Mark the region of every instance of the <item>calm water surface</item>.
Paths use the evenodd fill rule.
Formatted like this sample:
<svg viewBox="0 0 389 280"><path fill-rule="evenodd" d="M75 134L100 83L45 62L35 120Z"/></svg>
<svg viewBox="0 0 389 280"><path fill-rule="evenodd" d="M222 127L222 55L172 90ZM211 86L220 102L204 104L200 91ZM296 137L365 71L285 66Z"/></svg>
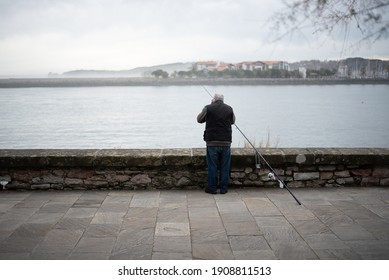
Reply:
<svg viewBox="0 0 389 280"><path fill-rule="evenodd" d="M196 123L196 116L211 99L201 86L169 86L167 87L101 87L79 88L34 88L0 89L0 148L161 148L204 147L203 136L204 125ZM272 146L285 147L389 147L389 85L350 85L304 86L221 86L207 87L210 92L224 93L226 103L233 107L237 120L237 124L247 137L257 145L261 142L265 143L268 135ZM244 146L244 138L234 126L233 131L233 147L240 147Z"/></svg>

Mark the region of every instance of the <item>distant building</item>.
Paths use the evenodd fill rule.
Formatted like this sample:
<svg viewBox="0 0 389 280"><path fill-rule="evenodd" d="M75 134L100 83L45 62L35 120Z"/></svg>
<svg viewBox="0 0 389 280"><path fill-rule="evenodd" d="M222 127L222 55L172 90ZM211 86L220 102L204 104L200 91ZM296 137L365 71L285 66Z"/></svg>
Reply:
<svg viewBox="0 0 389 280"><path fill-rule="evenodd" d="M239 69L252 71L257 70L265 70L267 69L267 65L264 63L260 61L248 61L244 62L238 63L238 67Z"/></svg>
<svg viewBox="0 0 389 280"><path fill-rule="evenodd" d="M300 76L304 79L306 79L307 73L306 72L306 68L304 67L299 67L298 71L299 71Z"/></svg>
<svg viewBox="0 0 389 280"><path fill-rule="evenodd" d="M348 77L348 67L349 66L345 65L340 64L338 70L337 76L342 78L347 77Z"/></svg>
<svg viewBox="0 0 389 280"><path fill-rule="evenodd" d="M193 69L196 71L216 71L233 70L237 70L239 69L251 71L257 70L264 71L262 70L274 69L285 70L289 71L290 69L289 63L282 61L246 61L235 64L213 61L202 61L193 63Z"/></svg>
<svg viewBox="0 0 389 280"><path fill-rule="evenodd" d="M268 69L272 69L285 70L289 71L290 69L289 63L284 61L263 61L267 66Z"/></svg>
<svg viewBox="0 0 389 280"><path fill-rule="evenodd" d="M206 70L210 71L214 70L218 67L220 63L215 61L204 61L200 62L195 62L193 66L194 70L197 71L201 71Z"/></svg>

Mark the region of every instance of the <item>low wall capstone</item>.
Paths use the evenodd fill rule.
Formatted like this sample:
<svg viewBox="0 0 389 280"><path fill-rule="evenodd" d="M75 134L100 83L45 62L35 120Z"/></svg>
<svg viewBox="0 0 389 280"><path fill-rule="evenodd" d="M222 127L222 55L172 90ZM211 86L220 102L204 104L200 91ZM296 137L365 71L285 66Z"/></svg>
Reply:
<svg viewBox="0 0 389 280"><path fill-rule="evenodd" d="M207 170L205 156L205 149L201 148L185 149L111 149L69 150L0 150L0 181L4 188L12 190L23 189L27 190L72 189L173 189L205 188L207 179ZM381 148L272 148L268 149L260 149L261 154L270 164L279 177L285 181L290 188L306 187L367 186L389 186L389 149ZM269 170L262 161L261 168L256 168L255 152L251 149L239 148L233 148L231 160L230 187L250 186L265 187L277 187L278 183L270 180L268 176Z"/></svg>

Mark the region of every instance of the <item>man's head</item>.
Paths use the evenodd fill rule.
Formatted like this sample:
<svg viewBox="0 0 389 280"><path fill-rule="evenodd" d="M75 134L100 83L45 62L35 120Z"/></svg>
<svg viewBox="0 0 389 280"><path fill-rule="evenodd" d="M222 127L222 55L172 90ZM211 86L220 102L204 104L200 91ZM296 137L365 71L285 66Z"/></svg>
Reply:
<svg viewBox="0 0 389 280"><path fill-rule="evenodd" d="M212 103L214 103L218 101L220 101L224 102L224 95L222 94L215 93L213 99L212 98Z"/></svg>

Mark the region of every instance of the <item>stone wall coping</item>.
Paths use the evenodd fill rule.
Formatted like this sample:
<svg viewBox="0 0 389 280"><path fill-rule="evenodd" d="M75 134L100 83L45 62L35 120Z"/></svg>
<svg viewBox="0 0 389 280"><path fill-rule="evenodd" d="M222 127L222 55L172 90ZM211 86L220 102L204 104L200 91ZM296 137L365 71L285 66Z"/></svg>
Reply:
<svg viewBox="0 0 389 280"><path fill-rule="evenodd" d="M113 167L128 167L186 165L205 166L205 148L178 148L176 149L4 149L0 150L0 168L24 168L28 167L35 168L51 167L55 168L68 167L82 167L86 168ZM333 164L356 165L389 165L389 148L270 148L268 149L258 149L261 154L270 164L275 166L298 165L329 165ZM255 151L250 148L232 148L232 166L237 165L246 165L255 164Z"/></svg>

